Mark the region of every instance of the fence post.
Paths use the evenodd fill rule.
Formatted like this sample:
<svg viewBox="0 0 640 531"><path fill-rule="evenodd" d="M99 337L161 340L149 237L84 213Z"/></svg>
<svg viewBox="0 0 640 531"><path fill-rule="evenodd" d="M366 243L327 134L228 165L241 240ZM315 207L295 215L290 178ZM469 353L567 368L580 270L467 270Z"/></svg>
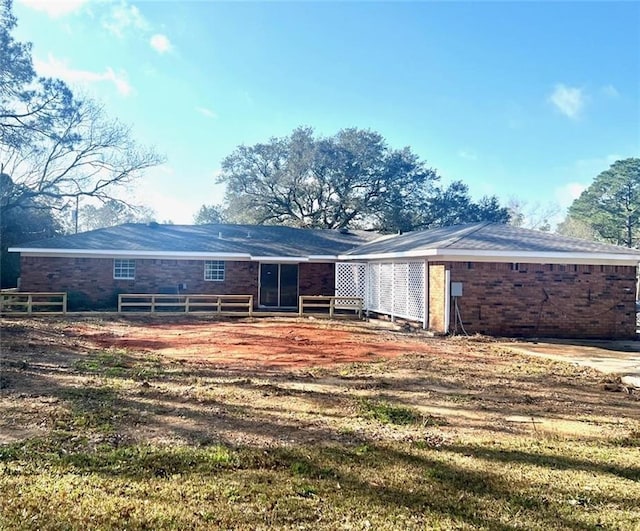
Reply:
<svg viewBox="0 0 640 531"><path fill-rule="evenodd" d="M217 313L219 314L221 313L222 301L221 296L218 296L217 299Z"/></svg>
<svg viewBox="0 0 640 531"><path fill-rule="evenodd" d="M249 315L250 317L253 316L253 295L249 295Z"/></svg>
<svg viewBox="0 0 640 531"><path fill-rule="evenodd" d="M185 298L185 313L189 313L190 311L190 297L187 295Z"/></svg>
<svg viewBox="0 0 640 531"><path fill-rule="evenodd" d="M329 311L330 318L333 318L334 314L335 302L335 297L330 297L330 313Z"/></svg>
<svg viewBox="0 0 640 531"><path fill-rule="evenodd" d="M122 313L122 294L118 294L118 310L117 308L118 313Z"/></svg>
<svg viewBox="0 0 640 531"><path fill-rule="evenodd" d="M155 313L155 296L153 293L151 296L151 313Z"/></svg>
<svg viewBox="0 0 640 531"><path fill-rule="evenodd" d="M28 314L32 314L32 307L33 299L31 294L29 294L27 300L27 312Z"/></svg>
<svg viewBox="0 0 640 531"><path fill-rule="evenodd" d="M304 313L304 304L303 300L304 298L303 296L299 296L299 316L302 316Z"/></svg>
<svg viewBox="0 0 640 531"><path fill-rule="evenodd" d="M63 314L66 314L67 312L67 292L63 292L62 297L62 306L63 306L62 310Z"/></svg>

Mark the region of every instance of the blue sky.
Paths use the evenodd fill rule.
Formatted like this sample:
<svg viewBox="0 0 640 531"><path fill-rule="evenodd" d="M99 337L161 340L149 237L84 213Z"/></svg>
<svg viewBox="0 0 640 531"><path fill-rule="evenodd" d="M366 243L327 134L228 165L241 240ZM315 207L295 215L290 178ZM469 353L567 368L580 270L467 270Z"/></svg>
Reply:
<svg viewBox="0 0 640 531"><path fill-rule="evenodd" d="M487 193L527 201L535 212L554 206L562 209L615 160L640 155L640 2L387 2L267 2L14 0L18 40L31 41L36 68L41 74L60 78L102 102L109 114L131 125L135 139L154 146L167 157L167 164L147 172L132 194L157 212L159 219L188 224L201 204L222 202L224 188L214 183L222 160L239 144L251 144L288 133L301 124L314 127L319 134L330 135L345 127L371 128L382 134L393 148L408 145L447 181L462 179L476 198Z"/></svg>

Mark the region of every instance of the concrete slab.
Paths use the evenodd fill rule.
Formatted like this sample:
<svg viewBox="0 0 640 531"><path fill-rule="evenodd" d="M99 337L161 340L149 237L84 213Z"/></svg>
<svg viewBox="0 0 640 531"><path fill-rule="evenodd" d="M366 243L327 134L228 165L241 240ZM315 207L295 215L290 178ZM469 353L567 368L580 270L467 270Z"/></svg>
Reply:
<svg viewBox="0 0 640 531"><path fill-rule="evenodd" d="M515 352L593 368L607 374L616 374L625 378L625 384L640 388L640 341L620 341L550 340L546 340L511 342L501 344Z"/></svg>

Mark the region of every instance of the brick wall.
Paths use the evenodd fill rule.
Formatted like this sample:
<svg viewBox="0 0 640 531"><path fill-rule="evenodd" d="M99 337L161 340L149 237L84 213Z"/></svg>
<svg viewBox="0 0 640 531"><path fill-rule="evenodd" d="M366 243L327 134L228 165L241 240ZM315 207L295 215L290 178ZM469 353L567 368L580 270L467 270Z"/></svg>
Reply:
<svg viewBox="0 0 640 531"><path fill-rule="evenodd" d="M463 282L463 296L457 299L464 327L468 333L480 333L500 336L598 338L635 338L636 321L635 314L635 294L636 268L628 266L486 263L473 263L462 262L442 264L450 270L451 282ZM453 304L450 324L454 325Z"/></svg>
<svg viewBox="0 0 640 531"><path fill-rule="evenodd" d="M299 267L299 295L326 295L330 296L335 295L335 265L332 263L301 263Z"/></svg>
<svg viewBox="0 0 640 531"><path fill-rule="evenodd" d="M183 284L188 286L180 292L196 294L253 294L256 306L258 302L258 262L225 261L225 281L204 281L204 261L197 260L136 259L136 280L113 280L113 258L105 258L21 257L21 291L66 291L70 293L70 300L74 298L90 308L116 307L118 293L160 293L163 289ZM334 294L334 263L302 263L299 270L300 295Z"/></svg>

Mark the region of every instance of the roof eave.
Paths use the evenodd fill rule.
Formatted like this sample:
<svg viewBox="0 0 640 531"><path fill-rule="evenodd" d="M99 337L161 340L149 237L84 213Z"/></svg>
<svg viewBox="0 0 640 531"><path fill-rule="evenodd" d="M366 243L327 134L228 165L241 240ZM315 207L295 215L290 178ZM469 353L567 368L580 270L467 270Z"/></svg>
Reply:
<svg viewBox="0 0 640 531"><path fill-rule="evenodd" d="M162 259L213 259L236 260L252 260L251 254L239 253L197 251L180 252L176 251L123 250L121 249L105 250L83 249L63 249L41 248L13 247L8 249L9 252L20 252L23 256L46 257L72 257L79 258L83 257L92 258L121 258Z"/></svg>
<svg viewBox="0 0 640 531"><path fill-rule="evenodd" d="M24 256L45 257L104 258L176 259L202 259L213 260L217 259L226 260L290 263L311 262L331 262L337 260L337 255L313 255L303 256L262 255L256 256L246 253L236 253L197 251L190 252L134 250L125 250L119 249L109 250L75 249L32 248L24 247L11 247L8 252L19 252Z"/></svg>
<svg viewBox="0 0 640 531"><path fill-rule="evenodd" d="M593 252L564 252L510 251L461 250L443 249L427 249L401 252L339 255L339 260L389 260L413 258L437 259L439 261L508 262L535 263L584 264L635 265L640 264L640 255L632 254Z"/></svg>

